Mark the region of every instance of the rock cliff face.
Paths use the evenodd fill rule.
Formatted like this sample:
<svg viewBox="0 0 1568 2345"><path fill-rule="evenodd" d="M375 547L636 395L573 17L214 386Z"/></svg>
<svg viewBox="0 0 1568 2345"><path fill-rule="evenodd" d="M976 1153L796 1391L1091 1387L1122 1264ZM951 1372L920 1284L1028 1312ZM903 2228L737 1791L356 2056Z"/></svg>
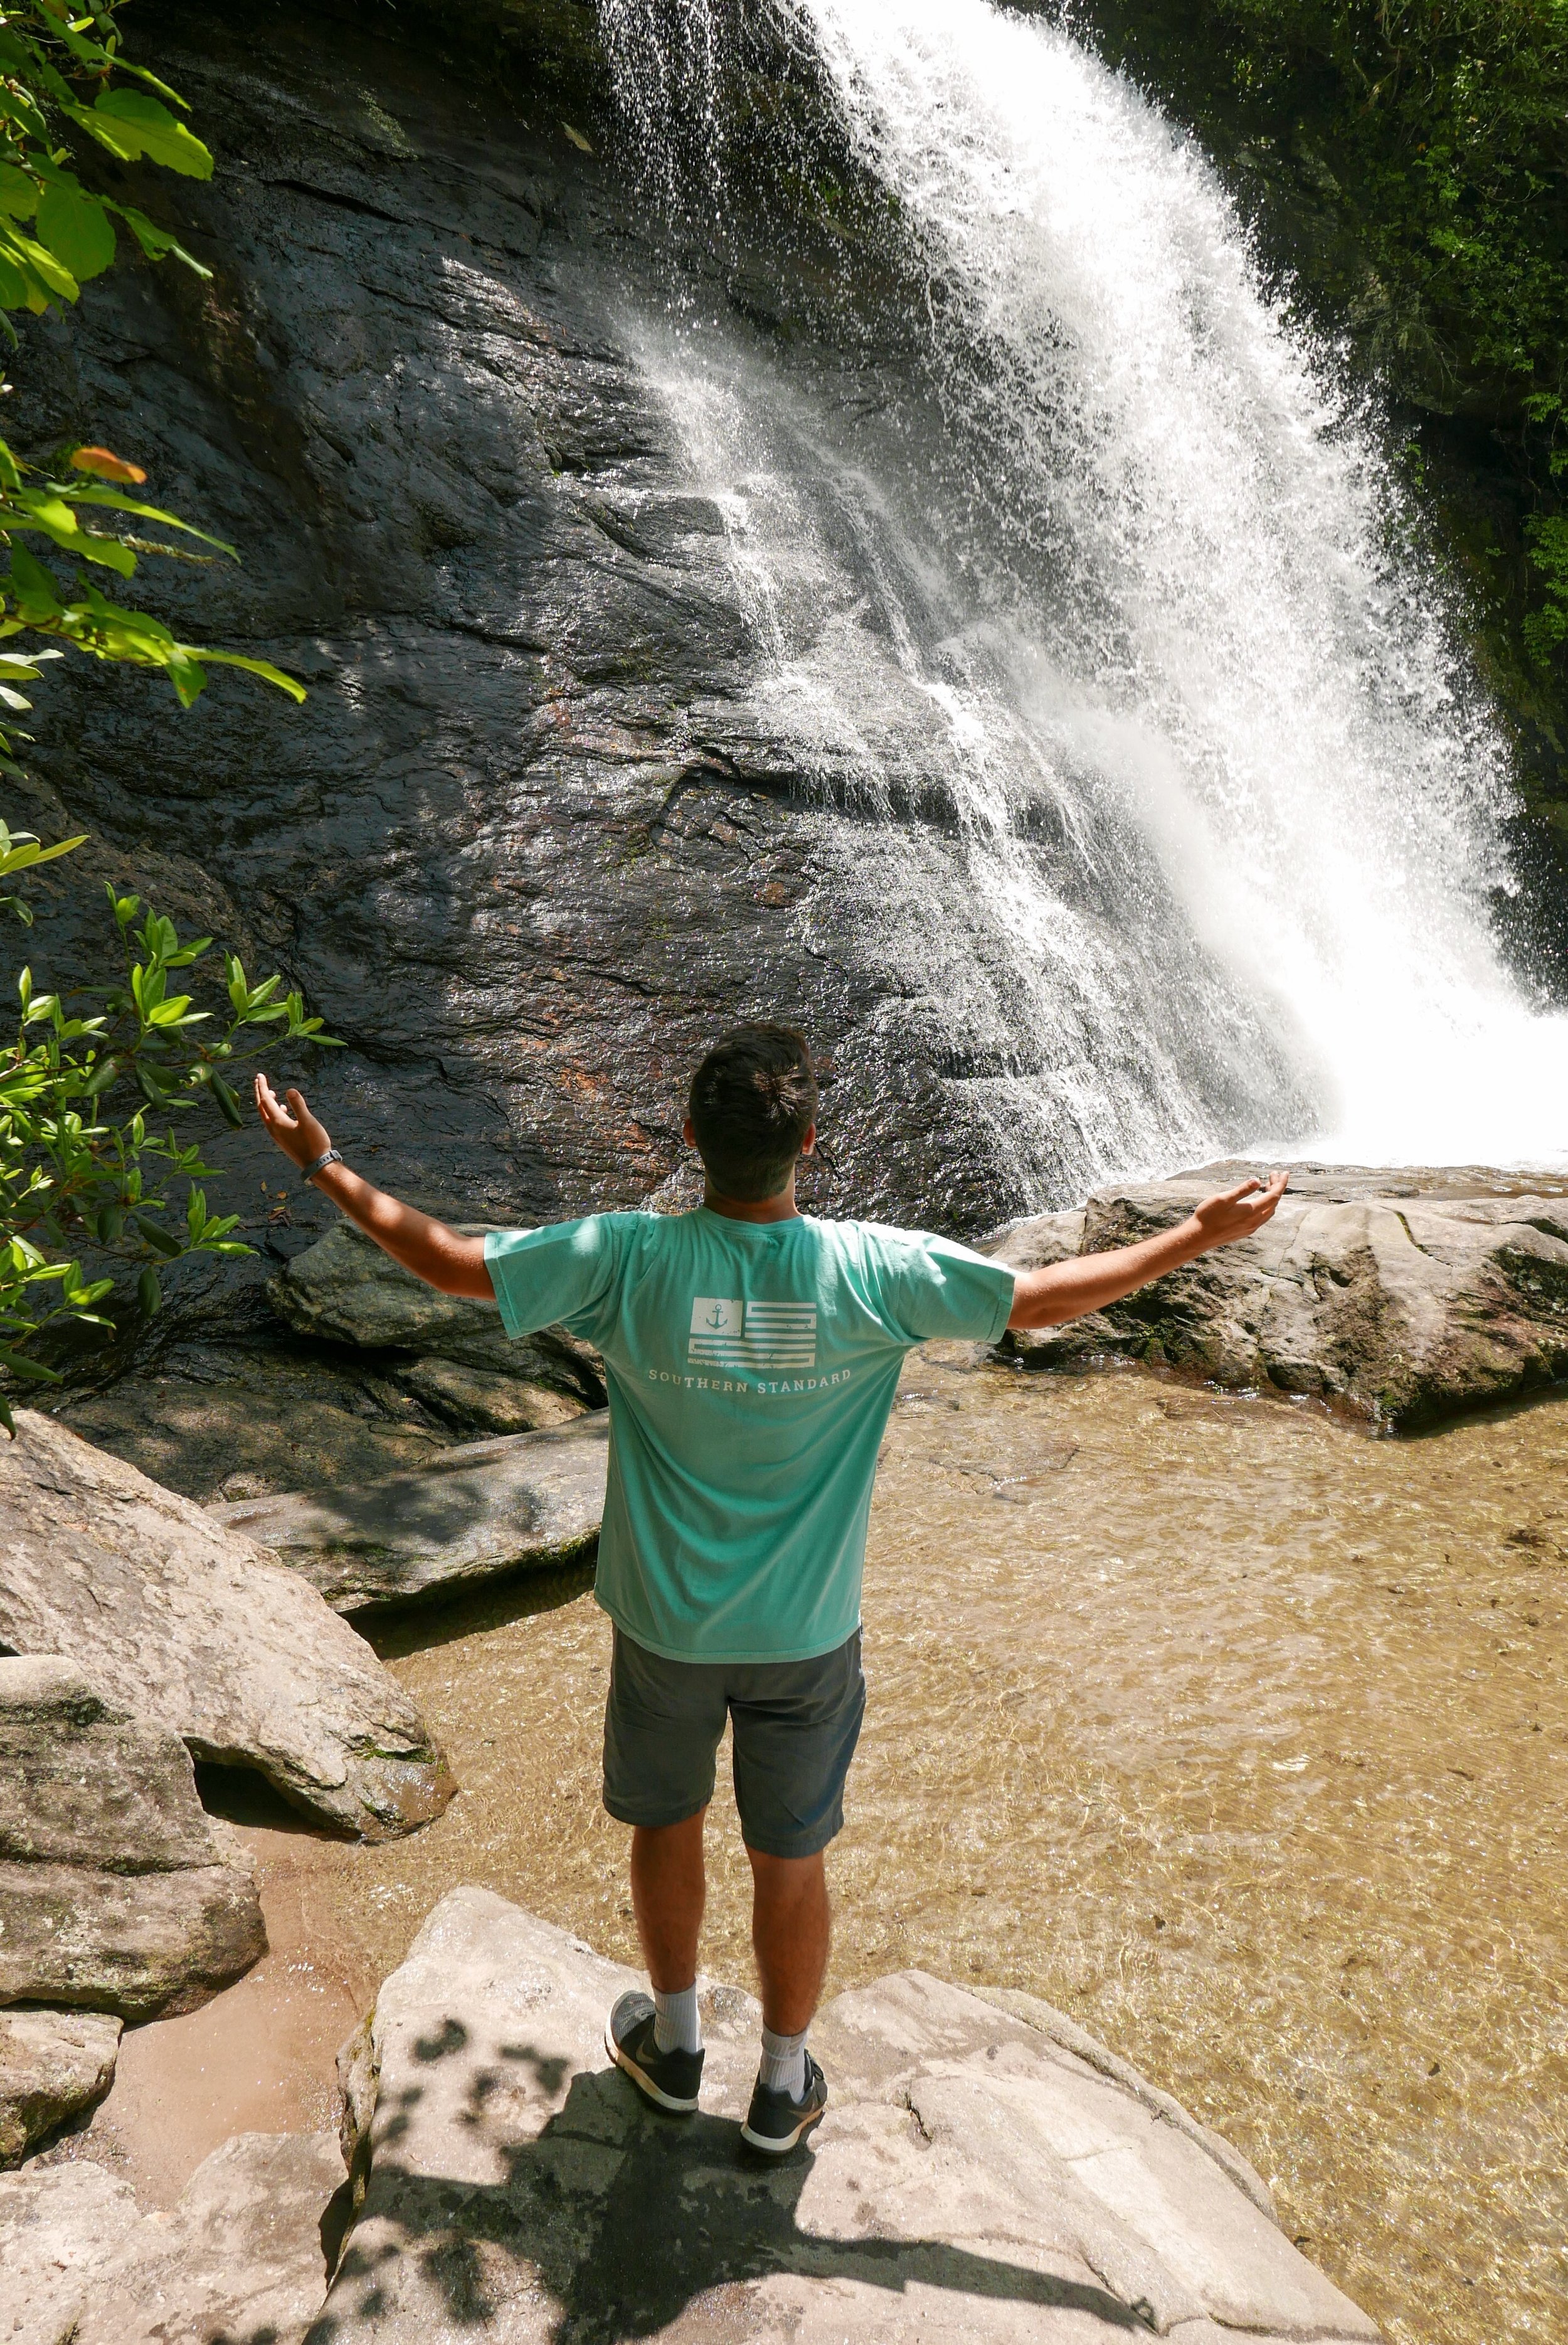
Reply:
<svg viewBox="0 0 1568 2345"><path fill-rule="evenodd" d="M246 566L145 565L148 598L189 636L263 649L310 682L305 709L229 675L182 719L150 679L76 665L50 685L36 763L37 827L91 831L39 920L35 961L67 969L101 954L100 877L149 890L177 919L290 972L351 1048L319 1068L312 1087L338 1137L446 1207L511 1222L641 1200L677 1170L681 1093L694 1055L727 1021L765 1012L805 1021L830 1065L834 1148L818 1175L828 1195L973 1229L1022 1204L967 1085L942 1073L965 1050L921 1017L919 980L882 939L876 909L955 853L942 809L870 826L807 789L749 701L755 647L713 502L692 492L673 427L635 361L638 310L665 299L645 210L600 160L586 9L524 10L537 53L485 49L481 15L267 5L224 14L146 0L137 50L186 94L219 160L211 187L157 189L214 279L128 262L88 289L78 311L31 327L18 369L23 437L42 450L66 433L109 440L148 467L151 493L235 542ZM215 1135L252 1203L279 1161L253 1139ZM326 1224L308 1196L294 1215L302 1233ZM759 260L734 299L761 302ZM451 37L480 46L443 63Z"/></svg>

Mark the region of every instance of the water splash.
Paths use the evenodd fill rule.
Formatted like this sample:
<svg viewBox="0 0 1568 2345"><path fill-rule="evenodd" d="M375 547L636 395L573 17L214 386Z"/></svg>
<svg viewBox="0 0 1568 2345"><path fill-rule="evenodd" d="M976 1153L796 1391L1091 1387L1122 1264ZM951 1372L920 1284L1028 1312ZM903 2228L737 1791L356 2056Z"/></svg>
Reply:
<svg viewBox="0 0 1568 2345"><path fill-rule="evenodd" d="M956 922L949 872L878 909L890 959L921 969L934 1015L958 1035L988 1034L1001 1088L992 1102L1036 1193L1245 1144L1378 1162L1562 1162L1568 1144L1568 1020L1535 1016L1500 963L1487 895L1510 882L1499 839L1508 780L1501 736L1454 650L1441 584L1419 548L1374 431L1259 288L1233 212L1207 165L1144 99L1060 31L974 0L793 0L846 138L891 198L889 239L925 300L918 378L894 417L854 417L802 368L720 330L646 336L645 354L722 510L766 655L762 697L809 769L854 776L871 797L940 787L956 810L968 903ZM616 61L627 94L647 104L648 64L623 42ZM604 0L625 23L647 0ZM691 54L708 10L691 0Z"/></svg>

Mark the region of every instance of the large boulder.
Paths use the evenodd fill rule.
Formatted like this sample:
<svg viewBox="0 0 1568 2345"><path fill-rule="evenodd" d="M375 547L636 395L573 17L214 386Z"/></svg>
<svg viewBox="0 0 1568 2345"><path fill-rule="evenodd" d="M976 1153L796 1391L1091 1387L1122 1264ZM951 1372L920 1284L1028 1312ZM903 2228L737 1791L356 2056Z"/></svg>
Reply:
<svg viewBox="0 0 1568 2345"><path fill-rule="evenodd" d="M453 1788L443 1760L415 1707L368 1648L296 1572L120 1460L95 1448L47 1416L18 1410L15 1440L0 1444L0 1644L15 1652L64 1654L114 1686L139 1711L172 1726L197 1757L257 1768L294 1804L339 1829L372 1840L410 1831L441 1811Z"/></svg>
<svg viewBox="0 0 1568 2345"><path fill-rule="evenodd" d="M586 1408L602 1407L606 1397L600 1365L593 1350L555 1327L518 1341L508 1338L494 1304L442 1294L402 1267L346 1219L290 1261L269 1290L279 1313L301 1335L396 1356L387 1364L395 1379L440 1414L463 1426L474 1422L498 1434L560 1425ZM486 1225L460 1224L475 1235Z"/></svg>
<svg viewBox="0 0 1568 2345"><path fill-rule="evenodd" d="M0 2256L6 2276L6 2308L0 2311L0 2345L300 2345L323 2300L333 2236L332 2202L346 2179L333 2136L236 2136L203 2161L171 2210L138 2215L131 2189L86 2161L0 2178Z"/></svg>
<svg viewBox="0 0 1568 2345"><path fill-rule="evenodd" d="M1051 1367L1108 1353L1164 1362L1229 1386L1269 1388L1330 1400L1390 1430L1414 1429L1458 1411L1537 1388L1568 1370L1568 1196L1486 1193L1485 1176L1450 1180L1426 1191L1412 1178L1310 1168L1256 1237L1214 1252L1104 1311L1062 1327L1005 1337L1002 1355ZM996 1258L1022 1270L1149 1237L1186 1217L1197 1199L1253 1167L1226 1166L1166 1183L1114 1186L1095 1193L1084 1209L1013 1223L987 1243Z"/></svg>
<svg viewBox="0 0 1568 2345"><path fill-rule="evenodd" d="M607 1463L607 1413L598 1412L562 1429L453 1447L420 1469L359 1485L216 1506L207 1509L216 1519L267 1547L341 1612L473 1584L517 1568L558 1566L587 1556L596 1541L603 1512Z"/></svg>
<svg viewBox="0 0 1568 2345"><path fill-rule="evenodd" d="M37 2142L66 2120L101 2099L113 2080L122 2027L119 2017L92 2010L29 2007L0 2011L0 2167L13 2166Z"/></svg>
<svg viewBox="0 0 1568 2345"><path fill-rule="evenodd" d="M256 1882L237 1851L224 1846L198 1799L190 1755L172 1730L130 1712L72 1661L52 1657L0 1658L0 2004L33 2002L85 2006L135 2020L194 2008L246 1970L267 1948Z"/></svg>
<svg viewBox="0 0 1568 2345"><path fill-rule="evenodd" d="M830 2004L811 2031L832 2095L810 2154L763 2169L745 2164L738 2132L757 2065L757 2005L730 1989L704 1995L708 2051L702 2116L677 2127L649 2110L603 2053L605 2013L635 1975L488 1892L464 1887L443 1898L341 2058L346 2141L361 2201L315 2338L346 2345L425 2345L476 2324L506 2345L575 2337L657 2335L676 2345L718 2337L817 2345L1000 2340L1038 2345L1146 2330L1194 2340L1242 2330L1259 2344L1371 2345L1374 2325L1296 2251L1273 2220L1266 2187L1237 2154L1065 2019L1027 1998L986 1999L909 1972Z"/></svg>

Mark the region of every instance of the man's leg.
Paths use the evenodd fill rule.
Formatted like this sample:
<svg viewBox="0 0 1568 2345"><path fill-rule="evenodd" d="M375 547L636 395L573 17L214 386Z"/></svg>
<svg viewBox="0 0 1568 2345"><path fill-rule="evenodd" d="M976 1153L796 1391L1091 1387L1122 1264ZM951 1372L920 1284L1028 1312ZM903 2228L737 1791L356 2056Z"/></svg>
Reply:
<svg viewBox="0 0 1568 2345"><path fill-rule="evenodd" d="M630 1870L634 1913L654 1995L631 1989L616 2000L606 2028L606 2049L647 2099L670 2111L689 2114L697 2107L704 2053L696 1985L697 1954L705 1899L702 1834L714 1784L714 1760L728 1714L722 1671L710 1665L671 1662L640 1649L616 1629L605 1738L605 1803L609 1813L633 1828Z"/></svg>
<svg viewBox="0 0 1568 2345"><path fill-rule="evenodd" d="M630 1876L634 1913L644 1958L656 1996L680 1995L695 1985L697 1956L706 1894L703 1842L706 1806L686 1820L667 1827L635 1827L631 1844Z"/></svg>
<svg viewBox="0 0 1568 2345"><path fill-rule="evenodd" d="M796 1859L773 1856L748 1848L754 1883L753 1944L759 1976L765 2028L779 2037L802 2035L814 2015L826 1970L830 1940L830 1918L823 1853Z"/></svg>

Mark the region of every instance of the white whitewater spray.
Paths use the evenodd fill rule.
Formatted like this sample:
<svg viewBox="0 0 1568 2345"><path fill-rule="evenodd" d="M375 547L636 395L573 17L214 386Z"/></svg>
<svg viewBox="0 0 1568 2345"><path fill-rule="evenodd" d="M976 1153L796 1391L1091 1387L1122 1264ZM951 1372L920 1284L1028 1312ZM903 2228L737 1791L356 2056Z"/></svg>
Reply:
<svg viewBox="0 0 1568 2345"><path fill-rule="evenodd" d="M897 233L930 289L924 361L942 430L852 438L736 350L671 340L647 348L699 466L728 486L736 551L771 639L779 724L827 763L850 742L871 777L936 759L961 810L983 924L1006 941L1015 1058L1049 1078L1012 1105L1057 1184L1247 1143L1368 1162L1561 1162L1568 1150L1568 1020L1534 1015L1502 967L1488 919L1487 891L1507 881L1497 840L1506 768L1499 736L1452 653L1439 583L1414 549L1376 440L1260 290L1232 211L1211 171L1152 107L1061 31L975 0L791 0L860 158L896 198ZM1025 837L1043 798L1078 866L1075 888ZM988 978L952 967L932 906L931 965L957 997ZM648 91L649 16L641 63L623 62L623 83ZM708 8L677 9L695 56ZM605 0L625 29L636 0Z"/></svg>

